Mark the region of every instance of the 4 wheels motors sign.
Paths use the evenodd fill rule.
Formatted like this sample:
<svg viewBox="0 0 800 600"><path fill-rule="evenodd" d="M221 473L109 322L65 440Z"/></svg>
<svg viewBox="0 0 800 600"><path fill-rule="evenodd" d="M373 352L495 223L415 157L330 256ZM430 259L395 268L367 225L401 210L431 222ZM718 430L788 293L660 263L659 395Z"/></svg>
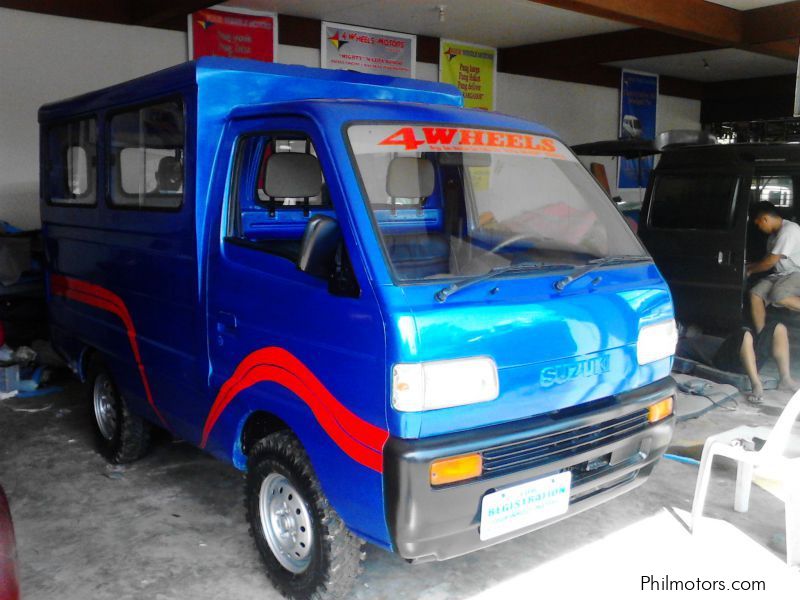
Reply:
<svg viewBox="0 0 800 600"><path fill-rule="evenodd" d="M326 22L322 23L321 54L322 68L355 70L359 72L410 78L415 77L416 49L416 36Z"/></svg>
<svg viewBox="0 0 800 600"><path fill-rule="evenodd" d="M277 34L277 18L275 14L251 11L240 9L232 10L225 7L197 11L189 15L188 32L189 58L193 60L205 56L217 56L258 60L268 62L276 62Z"/></svg>

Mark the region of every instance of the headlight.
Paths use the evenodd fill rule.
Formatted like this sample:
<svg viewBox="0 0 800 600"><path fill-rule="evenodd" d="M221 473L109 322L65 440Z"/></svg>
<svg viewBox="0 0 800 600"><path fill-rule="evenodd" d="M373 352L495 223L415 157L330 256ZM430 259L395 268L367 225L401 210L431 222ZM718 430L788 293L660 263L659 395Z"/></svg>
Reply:
<svg viewBox="0 0 800 600"><path fill-rule="evenodd" d="M671 356L675 353L678 337L677 329L674 320L670 320L651 325L645 326L640 329L637 344L637 358L640 365L648 364L661 359Z"/></svg>
<svg viewBox="0 0 800 600"><path fill-rule="evenodd" d="M411 412L423 411L495 400L499 394L498 371L495 363L489 356L472 358L414 363L396 364L392 373L392 404L398 411Z"/></svg>

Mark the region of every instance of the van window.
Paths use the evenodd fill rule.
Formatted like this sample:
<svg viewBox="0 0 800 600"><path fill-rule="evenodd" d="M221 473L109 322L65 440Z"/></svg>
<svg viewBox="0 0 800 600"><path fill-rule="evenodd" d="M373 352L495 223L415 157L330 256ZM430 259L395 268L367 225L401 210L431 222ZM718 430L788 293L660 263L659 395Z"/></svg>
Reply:
<svg viewBox="0 0 800 600"><path fill-rule="evenodd" d="M237 166L232 187L233 195L230 205L227 231L229 240L242 242L262 250L280 255L294 260L298 255L300 242L310 217L317 214L334 215L327 189L312 141L305 133L250 134L240 139L237 149ZM287 189L286 181L280 187L285 189L286 196L270 196L269 192L275 189L275 172L270 170L269 164L272 157L286 153L306 155L310 156L319 193L306 197L297 195L304 186L297 187L298 192ZM302 181L289 182L289 188Z"/></svg>
<svg viewBox="0 0 800 600"><path fill-rule="evenodd" d="M403 282L482 275L512 265L581 265L592 259L614 255L642 255L644 250L594 179L561 142L545 135L459 126L399 123L391 124L358 124L348 127L347 136L374 224L396 281Z"/></svg>
<svg viewBox="0 0 800 600"><path fill-rule="evenodd" d="M785 175L764 175L754 177L751 182L750 195L751 204L763 201L769 201L777 207L789 209L793 206L793 180L791 176Z"/></svg>
<svg viewBox="0 0 800 600"><path fill-rule="evenodd" d="M110 120L110 199L113 206L149 209L176 209L182 204L184 191L184 116L182 102L171 101L116 114Z"/></svg>
<svg viewBox="0 0 800 600"><path fill-rule="evenodd" d="M737 175L691 174L681 175L660 175L655 181L650 211L650 225L655 228L681 229L725 230L731 228L738 180Z"/></svg>
<svg viewBox="0 0 800 600"><path fill-rule="evenodd" d="M54 204L77 205L87 206L94 205L96 201L96 119L86 119L51 128L48 137L49 161L49 170L47 182L47 199Z"/></svg>

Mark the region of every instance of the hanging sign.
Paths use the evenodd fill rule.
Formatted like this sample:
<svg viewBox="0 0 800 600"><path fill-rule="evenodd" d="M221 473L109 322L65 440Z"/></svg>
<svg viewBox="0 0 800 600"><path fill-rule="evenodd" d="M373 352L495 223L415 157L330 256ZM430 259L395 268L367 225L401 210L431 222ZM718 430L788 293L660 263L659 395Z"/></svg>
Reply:
<svg viewBox="0 0 800 600"><path fill-rule="evenodd" d="M188 17L188 33L189 59L193 60L205 56L216 56L242 58L271 62L276 62L277 58L277 14L271 13L223 7L215 7L191 13Z"/></svg>
<svg viewBox="0 0 800 600"><path fill-rule="evenodd" d="M464 106L471 108L478 108L486 110L494 110L495 98L494 90L496 75L496 61L497 51L493 48L443 39L440 43L439 66L439 81L457 86L464 96Z"/></svg>
<svg viewBox="0 0 800 600"><path fill-rule="evenodd" d="M323 68L353 70L365 73L413 78L415 74L416 54L416 35L411 35L327 22L323 22L321 40L321 64Z"/></svg>
<svg viewBox="0 0 800 600"><path fill-rule="evenodd" d="M619 138L637 138L649 140L655 140L659 75L653 75L624 70L621 77ZM654 159L652 155L634 159L619 158L618 188L642 188L647 186Z"/></svg>

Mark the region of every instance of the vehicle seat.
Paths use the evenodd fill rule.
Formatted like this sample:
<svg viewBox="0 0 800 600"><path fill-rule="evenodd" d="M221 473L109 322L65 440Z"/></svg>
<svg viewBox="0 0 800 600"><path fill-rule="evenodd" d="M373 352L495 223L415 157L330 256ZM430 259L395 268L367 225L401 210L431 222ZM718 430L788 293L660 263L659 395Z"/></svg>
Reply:
<svg viewBox="0 0 800 600"><path fill-rule="evenodd" d="M412 230L384 236L387 250L396 269L403 278L421 278L449 272L449 239L439 231L421 230L425 227L421 222L419 228L410 223ZM435 171L432 162L426 158L408 157L395 157L389 164L386 189L388 194L392 199L392 206L397 206L395 199L416 200L412 206L422 208L427 198L435 193ZM404 203L405 209L410 206Z"/></svg>

